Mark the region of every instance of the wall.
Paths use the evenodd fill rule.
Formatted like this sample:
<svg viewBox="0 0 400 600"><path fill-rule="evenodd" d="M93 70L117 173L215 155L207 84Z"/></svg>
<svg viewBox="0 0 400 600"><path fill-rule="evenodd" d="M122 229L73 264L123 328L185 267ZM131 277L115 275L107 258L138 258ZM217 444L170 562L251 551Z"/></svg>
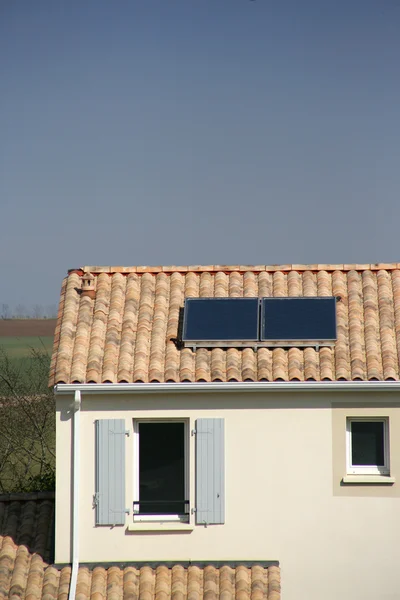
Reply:
<svg viewBox="0 0 400 600"><path fill-rule="evenodd" d="M93 563L113 561L280 560L284 600L391 599L399 598L400 572L398 568L400 529L400 404L393 404L394 393L367 398L357 393L301 393L297 394L253 392L245 394L211 393L203 394L111 396L82 396L81 429L80 561ZM195 526L191 532L131 532L125 527L95 527L92 500L94 492L94 420L104 418L125 418L127 427L132 431L132 419L149 417L166 418L190 418L192 429L196 418L221 417L225 418L226 480L226 521L225 525ZM394 485L343 486L340 482L345 473L345 423L347 411L349 415L375 415L390 417L391 474L399 478ZM56 563L70 562L70 497L72 397L59 396L57 402L57 488L56 511ZM133 490L133 435L126 439L126 473L127 491L126 506L132 508ZM190 471L194 474L194 437L190 437ZM194 476L191 480L191 500L194 493ZM132 521L132 516L127 516L126 526Z"/></svg>

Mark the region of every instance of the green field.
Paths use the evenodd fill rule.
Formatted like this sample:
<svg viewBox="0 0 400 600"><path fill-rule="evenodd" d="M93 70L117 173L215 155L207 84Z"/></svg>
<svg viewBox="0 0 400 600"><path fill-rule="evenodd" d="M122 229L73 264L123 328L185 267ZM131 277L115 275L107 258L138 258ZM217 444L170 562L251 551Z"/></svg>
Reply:
<svg viewBox="0 0 400 600"><path fill-rule="evenodd" d="M31 375L32 359L35 355L48 356L49 364L52 352L53 337L49 336L45 336L41 337L37 336L0 336L0 369L4 370L4 360L9 361L10 365L18 371L19 375L22 380L29 379Z"/></svg>
<svg viewBox="0 0 400 600"><path fill-rule="evenodd" d="M53 339L56 322L54 319L4 319L0 321L0 352L5 353L12 360L25 358L31 356L34 351L51 355L52 349Z"/></svg>
<svg viewBox="0 0 400 600"><path fill-rule="evenodd" d="M52 350L53 338L50 336L43 337L33 336L10 337L0 337L0 348L4 350L9 357L13 359L20 359L31 355L33 351L38 351L51 354Z"/></svg>

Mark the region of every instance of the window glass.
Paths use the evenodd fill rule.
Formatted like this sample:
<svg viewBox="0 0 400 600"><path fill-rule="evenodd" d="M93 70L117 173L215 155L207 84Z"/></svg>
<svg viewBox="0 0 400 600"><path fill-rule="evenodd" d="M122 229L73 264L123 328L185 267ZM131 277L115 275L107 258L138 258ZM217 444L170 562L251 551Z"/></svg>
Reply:
<svg viewBox="0 0 400 600"><path fill-rule="evenodd" d="M381 421L352 421L351 426L352 441L351 444L352 458L351 463L355 466L365 466L372 465L383 466L385 462L384 459L384 423Z"/></svg>
<svg viewBox="0 0 400 600"><path fill-rule="evenodd" d="M139 509L140 514L185 514L185 494L184 423L158 423L139 423L139 484L140 488Z"/></svg>

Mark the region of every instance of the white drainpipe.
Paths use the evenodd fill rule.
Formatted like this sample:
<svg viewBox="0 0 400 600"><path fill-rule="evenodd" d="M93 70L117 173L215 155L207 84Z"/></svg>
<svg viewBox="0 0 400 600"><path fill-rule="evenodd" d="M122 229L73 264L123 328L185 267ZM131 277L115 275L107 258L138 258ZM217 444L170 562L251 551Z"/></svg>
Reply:
<svg viewBox="0 0 400 600"><path fill-rule="evenodd" d="M81 397L81 391L77 388L75 391L73 408L74 412L73 421L73 472L72 476L73 480L73 494L72 517L72 569L69 596L69 600L75 600L79 563L79 495L80 473L80 419Z"/></svg>

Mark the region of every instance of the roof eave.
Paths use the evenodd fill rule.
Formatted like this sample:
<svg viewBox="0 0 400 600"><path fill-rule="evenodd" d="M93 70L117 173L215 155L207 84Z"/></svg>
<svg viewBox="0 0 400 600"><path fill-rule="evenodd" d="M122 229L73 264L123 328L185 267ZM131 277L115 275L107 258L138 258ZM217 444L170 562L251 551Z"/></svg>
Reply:
<svg viewBox="0 0 400 600"><path fill-rule="evenodd" d="M183 393L224 392L324 392L361 392L400 392L400 381L295 381L285 382L281 381L269 382L265 381L259 382L194 382L142 383L112 383L100 384L86 383L58 384L54 387L56 395L71 394L78 390L85 394L144 394Z"/></svg>

